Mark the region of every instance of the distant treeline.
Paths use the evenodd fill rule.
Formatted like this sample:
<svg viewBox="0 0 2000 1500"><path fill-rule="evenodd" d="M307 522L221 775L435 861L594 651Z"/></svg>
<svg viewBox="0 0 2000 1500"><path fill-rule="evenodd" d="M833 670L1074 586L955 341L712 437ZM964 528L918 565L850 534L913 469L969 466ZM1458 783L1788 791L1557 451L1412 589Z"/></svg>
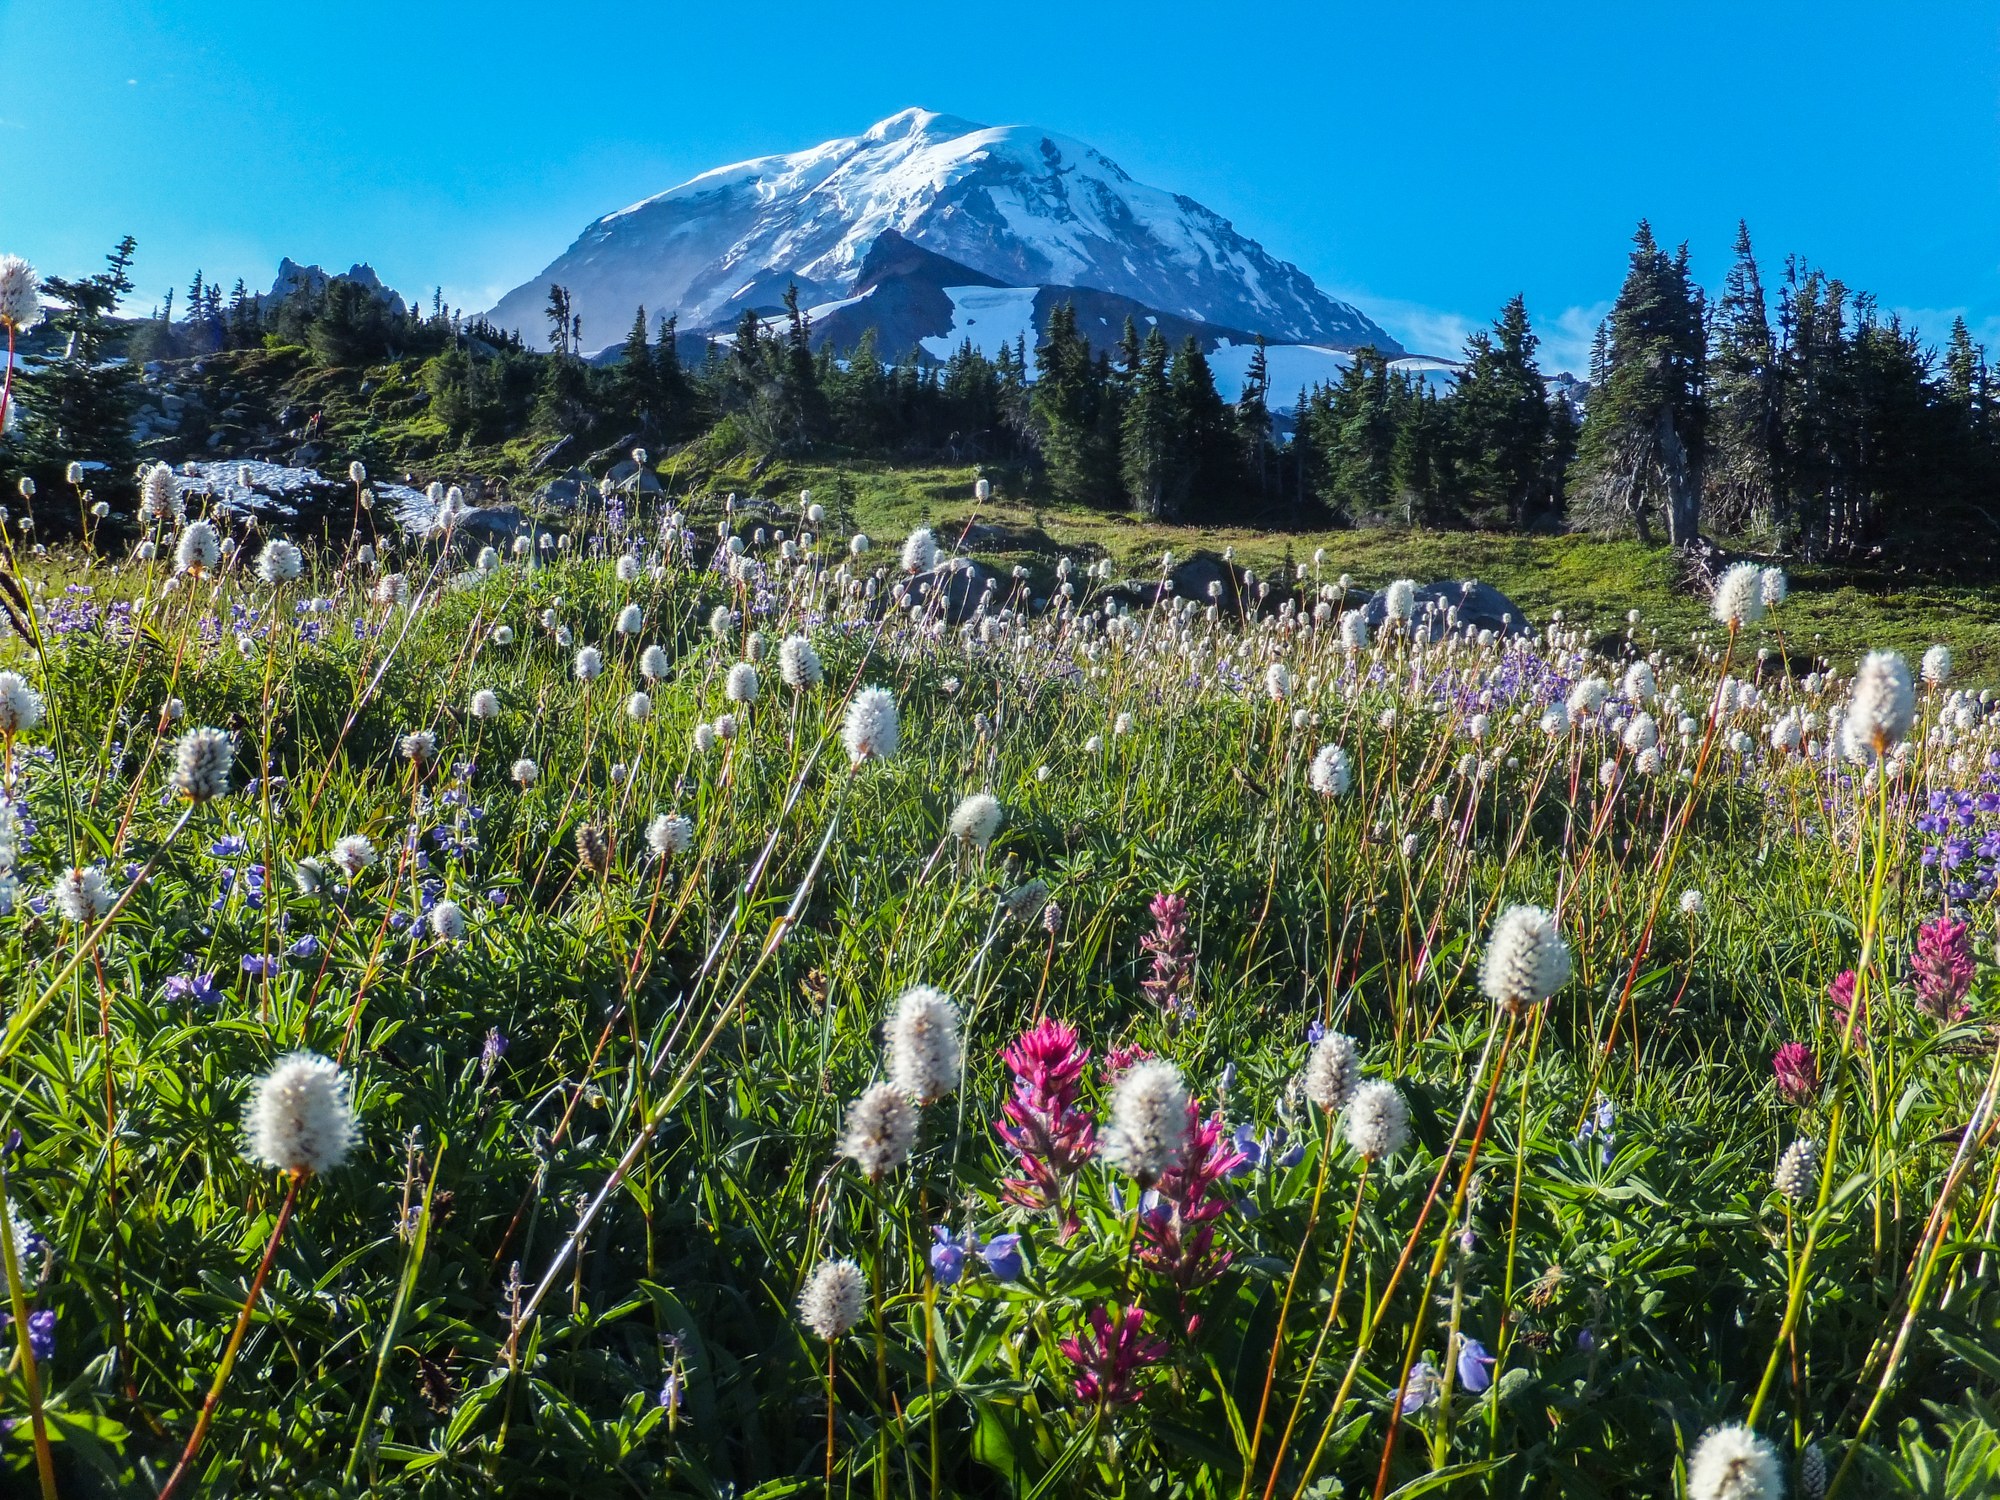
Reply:
<svg viewBox="0 0 2000 1500"><path fill-rule="evenodd" d="M548 353L443 304L409 309L343 277L273 302L195 279L180 318L168 304L135 326L110 316L130 290L128 239L96 278L49 281L56 352L31 361L20 391L24 425L0 459L31 472L83 455L129 473L134 370L103 358L121 339L134 361L277 345L302 346L333 370L414 361L448 448L572 434L598 447L630 437L660 455L692 442L717 460L736 452L988 463L1019 469L1025 483L1065 503L1124 509L1167 521L1546 529L1578 525L1689 544L1705 533L1810 559L1857 559L1889 547L1901 561L1956 570L1992 564L2000 523L1992 513L2000 456L1986 356L1959 318L1941 352L1839 280L1793 257L1769 294L1745 228L1719 299L1693 283L1685 244L1670 253L1640 224L1618 298L1595 338L1586 394L1548 385L1537 367L1538 340L1519 296L1465 346L1455 390L1443 394L1363 348L1336 383L1297 393L1279 419L1261 346L1234 403L1222 400L1202 349L1127 326L1115 350L1094 351L1067 306L1054 310L1039 348L1020 341L991 358L965 342L948 360L878 349L871 331L849 349L818 348L794 293L777 314L744 313L730 340L694 341L640 309L616 358L588 361L566 290L550 290Z"/></svg>

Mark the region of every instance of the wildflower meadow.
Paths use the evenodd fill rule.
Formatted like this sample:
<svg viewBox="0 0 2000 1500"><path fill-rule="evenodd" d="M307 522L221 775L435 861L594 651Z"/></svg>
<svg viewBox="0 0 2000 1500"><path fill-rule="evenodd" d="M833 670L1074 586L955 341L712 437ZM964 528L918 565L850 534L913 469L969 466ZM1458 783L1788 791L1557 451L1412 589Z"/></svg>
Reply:
<svg viewBox="0 0 2000 1500"><path fill-rule="evenodd" d="M2000 1485L1994 890L2000 859L2000 708L1953 679L1949 652L1814 661L1787 640L1784 576L1748 563L1722 574L1705 630L1665 635L1634 610L1476 628L1407 580L1331 577L1319 562L1194 598L1079 554L968 587L953 535L844 535L807 493L769 514L708 492L627 497L485 540L442 485L425 528L392 525L356 464L353 509L330 537L287 537L161 466L145 475L139 516L44 550L22 522L79 496L22 495L0 533L0 969L7 1367L0 1388L9 1492L67 1494L1496 1496L1993 1494Z"/></svg>

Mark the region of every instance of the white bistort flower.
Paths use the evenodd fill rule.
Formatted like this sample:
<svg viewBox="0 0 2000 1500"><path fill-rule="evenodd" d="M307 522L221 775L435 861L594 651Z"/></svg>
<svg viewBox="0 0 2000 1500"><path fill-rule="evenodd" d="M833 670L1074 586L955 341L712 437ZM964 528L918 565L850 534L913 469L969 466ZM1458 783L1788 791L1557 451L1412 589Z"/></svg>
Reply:
<svg viewBox="0 0 2000 1500"><path fill-rule="evenodd" d="M1308 779L1311 789L1321 796L1337 798L1345 795L1352 785L1352 770L1349 758L1344 750L1331 744L1319 748L1309 766Z"/></svg>
<svg viewBox="0 0 2000 1500"><path fill-rule="evenodd" d="M227 795L235 752L233 737L226 732L216 728L197 728L187 733L178 741L172 781L176 790L192 801L205 801Z"/></svg>
<svg viewBox="0 0 2000 1500"><path fill-rule="evenodd" d="M652 715L653 701L650 695L642 691L635 691L627 698L626 711L629 718L636 722L643 722Z"/></svg>
<svg viewBox="0 0 2000 1500"><path fill-rule="evenodd" d="M661 814L650 821L645 835L648 846L656 856L663 859L685 851L691 846L694 835L694 824L685 816L674 814Z"/></svg>
<svg viewBox="0 0 2000 1500"><path fill-rule="evenodd" d="M39 725L43 716L44 704L42 697L21 674L11 671L0 671L0 735L10 737L31 731Z"/></svg>
<svg viewBox="0 0 2000 1500"><path fill-rule="evenodd" d="M594 680L601 675L603 668L603 660L601 652L593 646L584 646L577 651L574 660L574 672L577 679L586 683Z"/></svg>
<svg viewBox="0 0 2000 1500"><path fill-rule="evenodd" d="M1353 1038L1339 1033L1329 1033L1314 1045L1308 1057L1304 1075L1304 1092L1309 1102L1326 1111L1336 1111L1344 1107L1353 1096L1360 1080L1360 1050Z"/></svg>
<svg viewBox="0 0 2000 1500"><path fill-rule="evenodd" d="M896 1001L886 1029L886 1060L889 1077L894 1086L921 1104L934 1102L957 1090L962 1058L959 1011L949 996L933 987L920 985L905 990Z"/></svg>
<svg viewBox="0 0 2000 1500"><path fill-rule="evenodd" d="M539 767L533 759L523 757L515 761L511 769L512 778L524 791L534 786L539 776Z"/></svg>
<svg viewBox="0 0 2000 1500"><path fill-rule="evenodd" d="M903 570L908 573L919 574L932 571L937 566L939 550L933 533L929 527L919 527L906 539L901 558Z"/></svg>
<svg viewBox="0 0 2000 1500"><path fill-rule="evenodd" d="M730 668L725 681L725 696L731 703L752 704L757 700L759 689L758 675L754 666L749 661L739 661Z"/></svg>
<svg viewBox="0 0 2000 1500"><path fill-rule="evenodd" d="M363 835L348 835L337 841L330 852L331 861L352 880L377 861L377 853L371 841Z"/></svg>
<svg viewBox="0 0 2000 1500"><path fill-rule="evenodd" d="M213 569L221 558L221 546L213 526L205 520L195 520L182 529L176 548L176 567L181 572L198 572Z"/></svg>
<svg viewBox="0 0 2000 1500"><path fill-rule="evenodd" d="M470 712L475 719L490 720L498 717L501 710L500 702L496 693L489 689L481 689L474 693L470 701Z"/></svg>
<svg viewBox="0 0 2000 1500"><path fill-rule="evenodd" d="M447 942L455 942L464 936L466 929L466 919L463 909L455 902L448 900L439 900L431 909L428 920L431 930L436 937Z"/></svg>
<svg viewBox="0 0 2000 1500"><path fill-rule="evenodd" d="M1717 582L1712 600L1712 611L1715 619L1723 625L1738 628L1755 625L1763 619L1766 607L1763 591L1763 570L1753 563L1743 562L1729 567Z"/></svg>
<svg viewBox="0 0 2000 1500"><path fill-rule="evenodd" d="M1543 908L1520 904L1504 911L1491 930L1480 976L1481 989L1495 1004L1512 1010L1539 1004L1567 982L1571 971L1570 952L1552 913Z"/></svg>
<svg viewBox="0 0 2000 1500"><path fill-rule="evenodd" d="M664 649L657 645L649 645L642 652L639 659L639 672L646 681L656 682L665 678L671 669L669 659Z"/></svg>
<svg viewBox="0 0 2000 1500"><path fill-rule="evenodd" d="M267 584L275 586L295 581L302 572L303 558L297 546L282 538L273 538L265 544L259 555L256 566L259 577Z"/></svg>
<svg viewBox="0 0 2000 1500"><path fill-rule="evenodd" d="M1110 1124L1101 1148L1104 1159L1145 1184L1151 1184L1180 1162L1189 1132L1189 1096L1177 1069L1165 1060L1151 1059L1133 1065L1119 1077L1113 1091Z"/></svg>
<svg viewBox="0 0 2000 1500"><path fill-rule="evenodd" d="M964 797L952 813L949 826L953 837L982 849L988 846L1000 827L1003 817L1003 807L991 793L979 792Z"/></svg>
<svg viewBox="0 0 2000 1500"><path fill-rule="evenodd" d="M1356 1087L1346 1106L1344 1132L1349 1143L1358 1154L1371 1163L1392 1155L1402 1147L1408 1138L1408 1108L1400 1092L1391 1081L1376 1079L1364 1081Z"/></svg>
<svg viewBox="0 0 2000 1500"><path fill-rule="evenodd" d="M1844 726L1845 744L1851 756L1858 748L1884 754L1908 735L1914 719L1914 693L1907 666L1900 655L1892 651L1871 651L1858 668Z"/></svg>
<svg viewBox="0 0 2000 1500"><path fill-rule="evenodd" d="M1952 668L1952 652L1948 646L1941 644L1933 644L1925 652L1921 660L1920 673L1922 680L1934 687L1943 687L1950 679Z"/></svg>
<svg viewBox="0 0 2000 1500"><path fill-rule="evenodd" d="M32 264L17 254L0 255L0 327L17 334L34 326L41 317L40 278Z"/></svg>
<svg viewBox="0 0 2000 1500"><path fill-rule="evenodd" d="M780 676L786 686L796 691L820 685L824 675L821 660L808 638L802 634L794 634L787 637L780 643L778 657Z"/></svg>
<svg viewBox="0 0 2000 1500"><path fill-rule="evenodd" d="M807 1328L824 1341L831 1342L843 1336L859 1324L865 1310L867 1295L866 1279L859 1265L850 1258L824 1260L807 1280L798 1300L800 1318Z"/></svg>
<svg viewBox="0 0 2000 1500"><path fill-rule="evenodd" d="M352 1148L357 1133L347 1080L333 1060L303 1050L283 1057L255 1087L245 1115L246 1151L252 1160L277 1170L300 1174L324 1172L342 1163Z"/></svg>
<svg viewBox="0 0 2000 1500"><path fill-rule="evenodd" d="M1699 1442L1688 1460L1687 1489L1689 1500L1782 1500L1784 1486L1782 1466L1773 1445L1745 1425L1728 1425L1710 1430Z"/></svg>
<svg viewBox="0 0 2000 1500"><path fill-rule="evenodd" d="M854 1161L870 1179L878 1181L907 1162L917 1135L918 1115L908 1096L894 1084L883 1082L871 1086L847 1108L839 1150L840 1154Z"/></svg>
<svg viewBox="0 0 2000 1500"><path fill-rule="evenodd" d="M95 866L70 867L58 879L50 891L50 899L58 914L67 921L80 925L97 921L110 912L114 899L108 879L103 869Z"/></svg>
<svg viewBox="0 0 2000 1500"><path fill-rule="evenodd" d="M843 722L842 738L853 765L857 767L872 759L880 760L893 757L899 745L900 719L894 695L883 687L867 687L858 692L848 705Z"/></svg>

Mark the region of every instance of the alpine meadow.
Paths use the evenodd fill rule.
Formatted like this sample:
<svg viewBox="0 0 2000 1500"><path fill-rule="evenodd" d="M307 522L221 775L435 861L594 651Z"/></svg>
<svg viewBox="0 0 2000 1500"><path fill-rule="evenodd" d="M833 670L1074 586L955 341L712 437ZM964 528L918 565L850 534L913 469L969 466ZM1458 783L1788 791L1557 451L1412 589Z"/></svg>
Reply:
<svg viewBox="0 0 2000 1500"><path fill-rule="evenodd" d="M1072 137L910 109L815 148L723 166L602 218L483 312L287 258L268 292L204 274L143 306L137 239L79 272L0 255L0 1360L0 1490L24 1496L612 1496L1229 1500L1784 1500L2000 1495L2000 422L1975 314L1942 340L1803 257L1765 263L1740 223L1714 290L1649 222L1603 253L1607 295L1565 369L1519 295L1449 349L1330 293L1191 197L1151 187Z"/></svg>

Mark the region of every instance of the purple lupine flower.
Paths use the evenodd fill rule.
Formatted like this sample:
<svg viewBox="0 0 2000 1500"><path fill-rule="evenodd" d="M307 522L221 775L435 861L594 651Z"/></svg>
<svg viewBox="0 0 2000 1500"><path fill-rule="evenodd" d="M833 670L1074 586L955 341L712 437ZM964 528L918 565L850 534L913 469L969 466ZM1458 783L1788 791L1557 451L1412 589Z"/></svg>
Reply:
<svg viewBox="0 0 2000 1500"><path fill-rule="evenodd" d="M1456 1368L1459 1383L1469 1393L1477 1394L1488 1389L1492 1383L1492 1371L1497 1361L1476 1338L1459 1335Z"/></svg>
<svg viewBox="0 0 2000 1500"><path fill-rule="evenodd" d="M978 1252L995 1279L1002 1282L1011 1282L1019 1279L1025 1269L1021 1246L1022 1237L1017 1233L1007 1233L995 1237L978 1248Z"/></svg>
<svg viewBox="0 0 2000 1500"><path fill-rule="evenodd" d="M932 1228L935 1241L929 1252L928 1258L933 1277L940 1286L954 1286L962 1278L967 1252L966 1246L957 1241L951 1229L942 1224Z"/></svg>

